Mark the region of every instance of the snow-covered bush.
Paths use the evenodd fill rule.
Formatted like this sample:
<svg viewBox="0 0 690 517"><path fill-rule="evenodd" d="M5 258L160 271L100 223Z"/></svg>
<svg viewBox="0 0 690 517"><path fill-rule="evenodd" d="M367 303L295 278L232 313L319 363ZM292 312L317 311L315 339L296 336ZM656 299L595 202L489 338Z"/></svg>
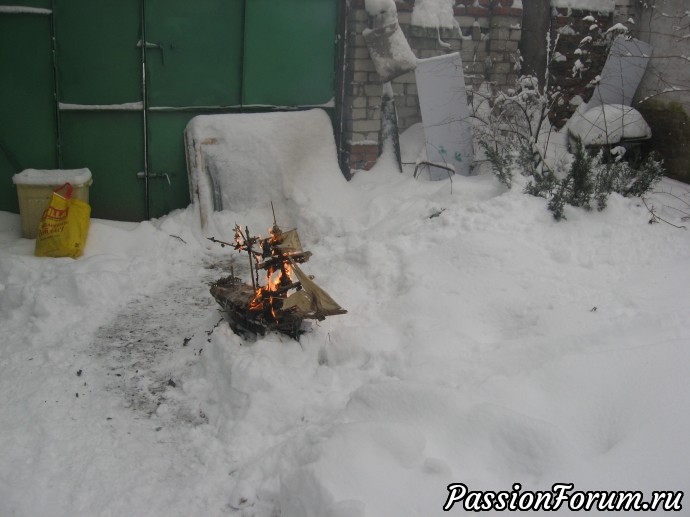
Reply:
<svg viewBox="0 0 690 517"><path fill-rule="evenodd" d="M549 87L548 82L542 88L535 76L522 76L517 79L515 88L484 99L491 108L480 110L475 105L474 115L478 122L476 129L479 143L500 182L511 188L516 173L533 178L540 185L546 185L551 182L555 182L556 170L545 159L548 142L552 130L549 120L549 110L560 96L559 91ZM555 168L561 168L559 163Z"/></svg>
<svg viewBox="0 0 690 517"><path fill-rule="evenodd" d="M553 166L544 159L545 151L542 143L548 136L533 140L516 131L517 125L504 125L502 129L491 133L485 130L479 140L494 173L500 182L511 188L516 173L529 178L523 192L547 199L547 206L557 220L565 219L565 206L569 205L590 210L595 206L599 210L603 210L611 193L615 192L624 196L641 196L648 192L664 175L663 162L653 153L636 163L622 159L624 150L620 148L615 152L601 149L597 152L588 149L578 140L571 160L567 164L562 161Z"/></svg>
<svg viewBox="0 0 690 517"><path fill-rule="evenodd" d="M649 155L636 167L631 162L623 160L621 155L614 155L606 153L602 150L595 154L589 151L578 140L574 157L568 175L555 181L555 189L553 184L545 185L545 197L549 197L548 207L556 220L565 219L564 208L566 204L590 210L594 204L599 211L606 207L609 195L614 192L626 196L641 196L648 192L663 176L663 164L653 153ZM527 191L539 195L540 186L530 181Z"/></svg>
<svg viewBox="0 0 690 517"><path fill-rule="evenodd" d="M599 211L605 208L610 194L616 192L624 196L642 196L663 176L663 164L654 154L639 162L622 160L624 151L617 153L602 150L595 152L578 141L572 155L567 153L559 159L547 158L549 145L556 134L550 121L552 110L562 100L561 90L551 84L551 66L559 54L556 50L559 41L558 34L547 49L547 69L542 85L535 76L522 76L517 79L515 88L484 99L491 108L474 111L479 144L499 181L511 189L515 175L519 174L528 178L524 191L529 194L545 198L549 209L557 220L565 219L565 204L590 209L595 205ZM624 27L616 26L606 32L594 26L600 38L610 38L624 33ZM581 47L590 44L591 38L582 40Z"/></svg>

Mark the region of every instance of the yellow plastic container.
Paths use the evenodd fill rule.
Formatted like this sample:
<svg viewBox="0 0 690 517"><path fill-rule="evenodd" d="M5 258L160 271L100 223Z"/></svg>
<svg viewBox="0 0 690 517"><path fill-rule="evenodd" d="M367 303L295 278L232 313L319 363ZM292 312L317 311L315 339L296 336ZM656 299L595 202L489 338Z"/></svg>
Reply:
<svg viewBox="0 0 690 517"><path fill-rule="evenodd" d="M47 170L27 169L13 176L13 181L16 185L19 205L22 237L32 239L36 238L39 224L43 213L48 204L54 189L67 182L73 185L72 197L89 203L89 187L92 183L92 175L88 168L82 169L56 170Z"/></svg>

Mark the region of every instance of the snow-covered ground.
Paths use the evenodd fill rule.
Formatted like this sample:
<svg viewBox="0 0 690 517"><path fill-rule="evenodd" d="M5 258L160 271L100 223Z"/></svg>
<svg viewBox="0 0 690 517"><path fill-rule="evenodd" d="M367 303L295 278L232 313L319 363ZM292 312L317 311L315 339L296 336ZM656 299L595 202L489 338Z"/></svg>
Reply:
<svg viewBox="0 0 690 517"><path fill-rule="evenodd" d="M508 192L490 173L435 183L398 173L388 161L346 183L339 176L334 162L299 172L301 180L334 184L290 207L312 259L303 268L349 312L318 323L298 342L273 334L250 342L232 333L208 292L208 285L233 263L239 272L247 259L209 244L193 206L157 220L135 224L93 219L85 254L79 260L34 258L33 241L20 238L20 216L0 212L0 516L119 516L365 517L441 515L452 483L463 483L471 490L551 490L553 483L574 483L574 490L641 490L648 501L653 490L688 491L690 456L690 232L663 223L649 224L650 214L641 200L613 196L604 212L566 209L567 221L555 223L543 200L522 194L519 184ZM665 179L645 201L664 219L681 226L690 202L690 187ZM268 206L236 213L231 210L213 215L218 238L230 239L235 221L265 235L273 220ZM411 132L403 137L403 152L416 158L420 144ZM465 514L459 502L447 514Z"/></svg>

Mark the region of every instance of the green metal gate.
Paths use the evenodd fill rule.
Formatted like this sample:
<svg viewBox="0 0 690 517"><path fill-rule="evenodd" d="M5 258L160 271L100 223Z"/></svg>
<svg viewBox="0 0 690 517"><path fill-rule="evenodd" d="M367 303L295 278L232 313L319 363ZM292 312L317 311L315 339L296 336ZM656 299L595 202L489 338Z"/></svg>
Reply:
<svg viewBox="0 0 690 517"><path fill-rule="evenodd" d="M95 178L90 194L94 217L134 221L159 216L190 203L182 132L190 119L199 114L289 108L330 103L335 95L337 0L96 0L21 0L22 6L0 0L0 72L13 80L0 82L0 182L0 209L16 211L16 199L10 175L24 168L90 168Z"/></svg>
<svg viewBox="0 0 690 517"><path fill-rule="evenodd" d="M55 87L51 33L51 13L37 2L24 8L4 9L0 7L0 209L18 212L17 196L11 178L12 174L26 168L53 168L57 162L56 110L54 93Z"/></svg>

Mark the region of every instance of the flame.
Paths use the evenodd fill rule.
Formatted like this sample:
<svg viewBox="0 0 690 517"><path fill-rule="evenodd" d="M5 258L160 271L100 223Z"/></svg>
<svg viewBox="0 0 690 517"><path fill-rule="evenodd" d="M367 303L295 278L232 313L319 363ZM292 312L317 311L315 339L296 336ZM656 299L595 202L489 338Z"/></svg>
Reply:
<svg viewBox="0 0 690 517"><path fill-rule="evenodd" d="M292 281L292 269L290 264L286 263L281 267L270 267L267 272L266 279L266 289L270 291L276 291L282 286L289 285Z"/></svg>
<svg viewBox="0 0 690 517"><path fill-rule="evenodd" d="M270 271L268 275L267 282L267 286L268 290L273 291L277 290L281 283L282 276L279 271Z"/></svg>
<svg viewBox="0 0 690 517"><path fill-rule="evenodd" d="M254 312L263 310L263 303L264 299L263 294L263 288L259 288L256 293L249 305L249 309L247 310Z"/></svg>
<svg viewBox="0 0 690 517"><path fill-rule="evenodd" d="M292 284L292 266L285 260L279 260L282 256L282 252L273 247L282 242L284 238L283 233L276 225L269 229L269 236L266 240L260 239L260 243L268 241L271 249L271 256L278 259L266 269L265 285L258 287L252 300L249 305L249 311L263 313L267 316L270 315L276 321L280 319L279 311L287 295L286 288L281 292L277 292Z"/></svg>

